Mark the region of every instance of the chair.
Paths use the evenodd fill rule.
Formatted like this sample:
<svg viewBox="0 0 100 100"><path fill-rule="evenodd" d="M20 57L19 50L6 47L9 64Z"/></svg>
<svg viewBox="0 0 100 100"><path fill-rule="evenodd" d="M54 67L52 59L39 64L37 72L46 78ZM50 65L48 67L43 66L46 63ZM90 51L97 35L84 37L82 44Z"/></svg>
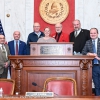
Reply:
<svg viewBox="0 0 100 100"><path fill-rule="evenodd" d="M74 79L66 77L54 77L46 79L45 83L44 84L43 92L48 92L46 91L53 92L55 93L53 94L56 94L60 96L61 95L75 96L77 95L76 82Z"/></svg>
<svg viewBox="0 0 100 100"><path fill-rule="evenodd" d="M0 79L0 88L4 89L3 90L3 94L6 95L13 95L14 91L15 83L15 81L11 79Z"/></svg>

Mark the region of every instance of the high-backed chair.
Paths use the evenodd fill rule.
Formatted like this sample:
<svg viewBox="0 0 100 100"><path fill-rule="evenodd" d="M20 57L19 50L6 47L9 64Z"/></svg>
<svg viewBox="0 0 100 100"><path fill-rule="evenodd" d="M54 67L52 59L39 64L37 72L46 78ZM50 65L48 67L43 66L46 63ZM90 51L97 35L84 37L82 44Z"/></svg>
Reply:
<svg viewBox="0 0 100 100"><path fill-rule="evenodd" d="M75 96L77 95L77 91L76 82L74 79L66 77L54 77L46 79L45 84L44 82L44 87L43 92L48 92L46 91L53 92L58 95L62 95Z"/></svg>
<svg viewBox="0 0 100 100"><path fill-rule="evenodd" d="M6 95L13 95L14 91L15 83L15 81L11 79L0 79L0 88L4 89L3 90L3 94Z"/></svg>

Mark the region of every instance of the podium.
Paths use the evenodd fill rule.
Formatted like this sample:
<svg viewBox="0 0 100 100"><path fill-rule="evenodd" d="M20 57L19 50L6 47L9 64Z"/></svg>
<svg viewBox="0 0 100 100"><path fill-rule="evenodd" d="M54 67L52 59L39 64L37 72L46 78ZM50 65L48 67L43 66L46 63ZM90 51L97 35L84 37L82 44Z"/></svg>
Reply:
<svg viewBox="0 0 100 100"><path fill-rule="evenodd" d="M30 54L33 55L73 55L73 42L68 43L70 42L55 43L42 43L30 42L30 52L31 50Z"/></svg>
<svg viewBox="0 0 100 100"><path fill-rule="evenodd" d="M15 80L15 93L17 92L22 95L24 95L26 91L27 92L40 92L44 89L37 87L33 86L32 83L33 82L37 83L39 86L43 87L44 83L44 82L47 78L54 77L68 77L73 78L76 80L77 86L77 95L80 96L91 96L92 94L92 60L94 57L82 55L72 55L72 43L55 43L49 44L35 43L31 43L31 55L19 56L18 55L14 56L9 56L9 58L11 61L11 78ZM51 47L51 50L55 50L57 51L57 53L54 51L51 55L50 50L49 50ZM62 51L58 51L59 49L62 50L63 50L64 53L62 53ZM45 48L46 50L44 51L43 52L42 48ZM57 44L58 49L56 49L55 48ZM48 48L49 48L48 50L47 49ZM70 47L70 51L69 49Z"/></svg>

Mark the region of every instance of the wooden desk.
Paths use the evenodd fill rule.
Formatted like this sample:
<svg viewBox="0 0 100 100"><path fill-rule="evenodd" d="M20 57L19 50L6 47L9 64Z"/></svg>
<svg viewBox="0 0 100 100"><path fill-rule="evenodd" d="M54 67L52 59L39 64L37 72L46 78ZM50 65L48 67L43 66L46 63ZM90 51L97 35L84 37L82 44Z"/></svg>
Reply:
<svg viewBox="0 0 100 100"><path fill-rule="evenodd" d="M15 97L13 96L9 97L11 96L8 97L0 98L0 100L100 100L100 99L99 95L98 97L94 96L88 97L89 96L82 97L84 96L80 97L82 96L73 97L69 97L57 98L26 98L23 96Z"/></svg>
<svg viewBox="0 0 100 100"><path fill-rule="evenodd" d="M38 92L43 90L42 88L36 87L32 85L32 82L36 82L39 86L43 87L44 82L47 78L51 77L62 76L70 77L75 79L77 83L77 91L78 95L85 95L87 96L92 95L92 73L91 75L92 69L92 62L93 57L87 56L58 56L54 55L56 56L9 56L9 58L11 61L12 66L11 73L12 73L11 75L12 79L14 79L16 84L15 87L15 92L19 92L20 94L24 95L26 91L36 91Z"/></svg>

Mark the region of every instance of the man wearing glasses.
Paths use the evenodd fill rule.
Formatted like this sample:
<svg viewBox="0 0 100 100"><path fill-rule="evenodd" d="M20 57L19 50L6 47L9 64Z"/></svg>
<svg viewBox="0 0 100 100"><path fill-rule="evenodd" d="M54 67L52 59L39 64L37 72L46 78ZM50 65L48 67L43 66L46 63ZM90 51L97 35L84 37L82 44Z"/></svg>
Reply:
<svg viewBox="0 0 100 100"><path fill-rule="evenodd" d="M27 44L27 54L30 55L30 46L29 42L37 42L39 38L44 37L44 33L40 31L40 24L36 22L37 23L34 23L33 29L34 27L34 32L33 32L28 35Z"/></svg>
<svg viewBox="0 0 100 100"><path fill-rule="evenodd" d="M0 35L0 78L7 78L8 67L10 64L10 60L8 59L8 55L10 55L10 53L9 48L7 44L5 44L5 36L1 34Z"/></svg>
<svg viewBox="0 0 100 100"><path fill-rule="evenodd" d="M53 34L50 34L52 35L50 36L55 38L57 42L69 42L69 35L66 33L62 32L62 24L61 23L57 23L56 25L55 23L55 31L57 31Z"/></svg>

